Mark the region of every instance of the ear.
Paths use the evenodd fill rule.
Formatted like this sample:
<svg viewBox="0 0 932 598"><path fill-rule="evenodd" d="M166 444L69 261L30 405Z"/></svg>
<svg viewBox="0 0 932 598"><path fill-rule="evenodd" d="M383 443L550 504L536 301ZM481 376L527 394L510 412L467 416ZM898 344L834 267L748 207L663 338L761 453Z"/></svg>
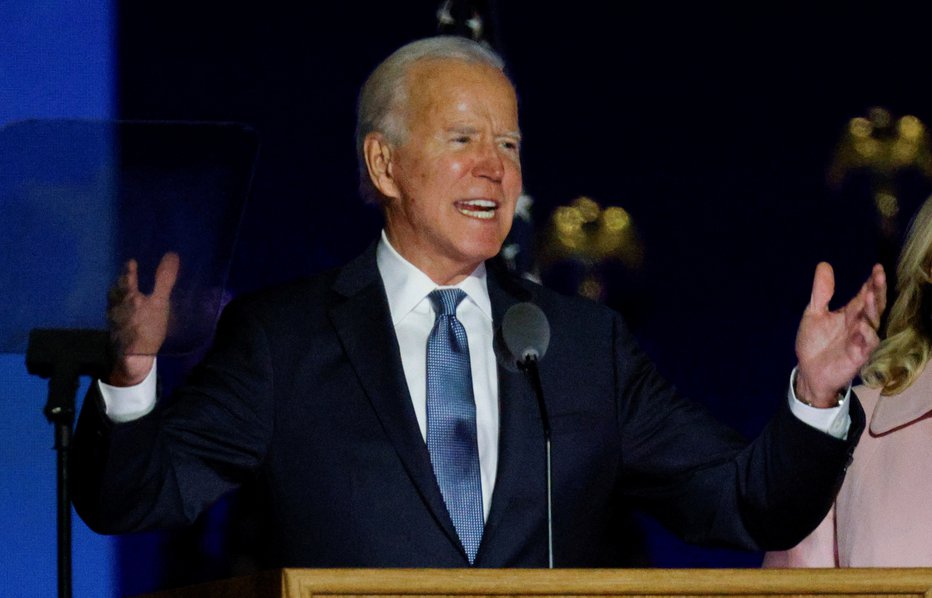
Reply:
<svg viewBox="0 0 932 598"><path fill-rule="evenodd" d="M386 198L400 198L400 193L393 176L393 170L392 157L393 147L386 139L382 133L372 132L367 135L364 141L364 156L369 176L375 188Z"/></svg>

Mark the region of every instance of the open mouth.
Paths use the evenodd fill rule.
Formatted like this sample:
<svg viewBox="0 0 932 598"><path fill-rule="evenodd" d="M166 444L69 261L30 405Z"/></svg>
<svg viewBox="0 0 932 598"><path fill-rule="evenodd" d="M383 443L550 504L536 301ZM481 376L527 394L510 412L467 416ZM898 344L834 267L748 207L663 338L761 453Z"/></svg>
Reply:
<svg viewBox="0 0 932 598"><path fill-rule="evenodd" d="M467 216L485 220L494 218L498 206L497 202L491 200L478 199L472 200L457 201L455 205L459 212Z"/></svg>

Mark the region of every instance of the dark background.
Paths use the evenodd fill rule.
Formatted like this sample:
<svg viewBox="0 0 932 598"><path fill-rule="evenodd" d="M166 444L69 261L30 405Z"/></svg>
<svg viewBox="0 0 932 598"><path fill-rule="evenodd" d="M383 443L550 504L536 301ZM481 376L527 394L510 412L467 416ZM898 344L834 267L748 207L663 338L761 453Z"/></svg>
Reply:
<svg viewBox="0 0 932 598"><path fill-rule="evenodd" d="M629 211L646 249L641 270L606 267L607 301L629 317L643 345L670 379L747 435L756 434L783 399L794 358L792 342L818 260L835 265L840 298L854 293L877 258L876 218L863 180L830 191L825 173L847 121L877 105L930 122L928 25L914 8L889 2L816 8L796 3L754 2L737 7L711 3L573 1L544 8L542 2L488 1L488 37L505 58L519 94L525 183L539 227L554 208L582 194ZM231 273L230 289L235 294L340 265L360 252L380 231L380 215L358 198L353 135L356 92L371 69L397 46L436 33L437 0L399 2L233 3L164 1L119 3L117 32L118 116L125 119L233 121L252 125L260 137L259 159ZM250 533L230 524L226 512L239 506L228 500L202 522L201 529L170 536L130 536L124 540L123 589L148 589L132 567L143 550L162 563L163 583L179 583L237 571L229 555L230 537ZM645 536L632 535L632 551L645 563L660 566L758 566L761 555L686 547L646 520L638 520ZM901 225L930 189L927 182L903 178Z"/></svg>

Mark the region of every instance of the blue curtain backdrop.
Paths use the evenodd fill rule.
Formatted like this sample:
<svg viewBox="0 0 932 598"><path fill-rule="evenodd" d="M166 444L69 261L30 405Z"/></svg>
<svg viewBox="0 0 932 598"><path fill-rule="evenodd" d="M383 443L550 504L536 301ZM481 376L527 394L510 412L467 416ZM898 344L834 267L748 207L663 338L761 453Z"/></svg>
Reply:
<svg viewBox="0 0 932 598"><path fill-rule="evenodd" d="M0 126L26 119L64 118L111 119L114 111L114 10L109 0L5 0L0 3ZM48 388L43 380L27 376L23 354L0 353L0 539L4 554L0 558L0 596L46 597L56 594L56 520L55 457L52 428L42 414ZM74 596L81 597L118 595L114 573L116 540L95 535L75 516L73 524L74 568ZM0 222L0 234L5 234L10 223ZM41 246L35 254L41 264ZM83 397L86 381L77 394ZM0 269L13 265L2 263Z"/></svg>

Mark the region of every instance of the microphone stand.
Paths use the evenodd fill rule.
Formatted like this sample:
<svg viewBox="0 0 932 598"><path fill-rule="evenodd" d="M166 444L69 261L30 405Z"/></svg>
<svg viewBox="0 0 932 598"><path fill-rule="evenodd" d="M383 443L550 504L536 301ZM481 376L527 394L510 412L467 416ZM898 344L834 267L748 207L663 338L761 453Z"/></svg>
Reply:
<svg viewBox="0 0 932 598"><path fill-rule="evenodd" d="M524 359L518 361L519 368L528 374L531 384L534 389L541 417L545 443L546 463L547 509L548 557L548 568L554 569L553 532L553 521L552 504L553 500L552 481L551 434L550 420L544 398L538 366L538 357L533 354L527 354Z"/></svg>

